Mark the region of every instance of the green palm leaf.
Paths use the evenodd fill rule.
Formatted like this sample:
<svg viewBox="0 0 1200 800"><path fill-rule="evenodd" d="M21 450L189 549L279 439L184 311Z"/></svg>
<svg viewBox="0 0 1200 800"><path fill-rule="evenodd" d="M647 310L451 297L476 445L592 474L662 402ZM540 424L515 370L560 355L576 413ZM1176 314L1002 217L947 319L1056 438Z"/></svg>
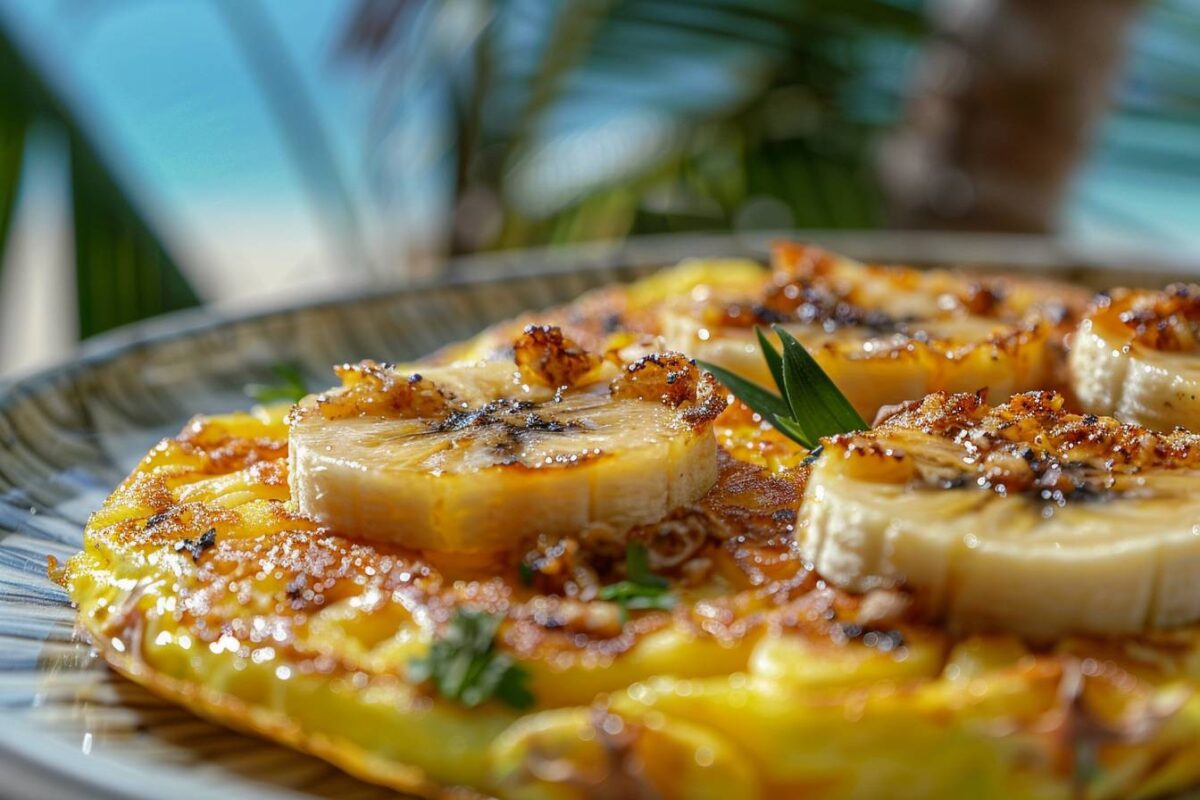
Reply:
<svg viewBox="0 0 1200 800"><path fill-rule="evenodd" d="M196 305L200 301L168 251L122 186L66 103L28 61L7 31L0 25L0 115L0 254L6 249L13 207L19 191L23 142L32 120L43 120L64 130L69 152L79 333L83 337L168 311Z"/></svg>
<svg viewBox="0 0 1200 800"><path fill-rule="evenodd" d="M471 241L469 247L508 247L652 233L778 224L814 227L865 227L880 217L869 161L871 134L888 115L878 111L899 100L899 86L861 80L869 55L912 40L925 26L916 0L616 0L593 2L491 4L489 20L469 43L438 54L439 38L417 29L396 34L400 13L389 14L379 31L371 29L379 4L360 0L349 48L373 54L386 47L420 49L405 61L429 72L430 83L454 75L447 92L455 132L455 192L498 198L496 235ZM411 120L399 92L382 95L379 118ZM775 213L759 223L740 215L752 199L767 200ZM468 0L447 0L432 7L449 18L451 7L478 8ZM384 165L388 130L380 130L377 156Z"/></svg>
<svg viewBox="0 0 1200 800"><path fill-rule="evenodd" d="M12 71L6 60L7 53L0 42L0 269L3 268L5 251L19 190L26 133L29 124L28 104L23 95L20 85L6 78Z"/></svg>
<svg viewBox="0 0 1200 800"><path fill-rule="evenodd" d="M71 190L79 325L80 336L85 337L169 311L197 305L199 300L169 254L100 162L88 143L73 135L70 141Z"/></svg>
<svg viewBox="0 0 1200 800"><path fill-rule="evenodd" d="M0 270L3 266L5 247L15 208L20 179L26 127L26 123L14 115L0 113Z"/></svg>

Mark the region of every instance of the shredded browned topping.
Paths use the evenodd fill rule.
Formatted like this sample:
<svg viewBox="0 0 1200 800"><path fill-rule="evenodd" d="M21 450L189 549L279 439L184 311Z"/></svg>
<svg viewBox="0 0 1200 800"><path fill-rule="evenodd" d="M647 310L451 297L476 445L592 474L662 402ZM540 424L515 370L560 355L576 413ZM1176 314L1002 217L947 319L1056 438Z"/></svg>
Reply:
<svg viewBox="0 0 1200 800"><path fill-rule="evenodd" d="M1059 348L1086 303L1086 294L1071 287L1025 279L971 276L949 272L928 272L906 267L863 265L843 260L817 247L784 243L775 248L772 274L757 294L714 302L708 300L692 310L708 328L743 328L776 324L803 326L805 346L826 350L832 357L877 361L931 357L959 361L975 354L1012 355L1031 348ZM886 289L923 299L921 303L888 305Z"/></svg>
<svg viewBox="0 0 1200 800"><path fill-rule="evenodd" d="M560 328L546 325L528 325L513 344L514 361L523 373L540 381L553 388L573 386L584 376L600 364L601 358L583 349L571 339L566 337Z"/></svg>
<svg viewBox="0 0 1200 800"><path fill-rule="evenodd" d="M363 416L404 419L411 418L438 419L449 413L449 400L438 387L418 374L407 374L394 370L390 365L366 360L356 364L345 364L335 367L335 372L342 381L343 388L318 395L313 404L303 401L293 412L293 420L316 410L324 419L332 420Z"/></svg>
<svg viewBox="0 0 1200 800"><path fill-rule="evenodd" d="M1136 483L1126 480L1147 470L1200 469L1200 436L1181 430L1164 434L1102 416L1073 414L1064 409L1064 397L1052 392L1032 392L1014 396L1006 403L993 407L986 405L984 393L950 395L940 392L897 408L872 431L835 437L829 444L836 451L862 457L903 459L906 455L904 444L912 434L935 437L953 446L941 452L942 462L917 464L917 478L942 488L974 486L1006 494L1025 492L1060 504L1067 499L1096 499L1124 490L1136 490Z"/></svg>
<svg viewBox="0 0 1200 800"><path fill-rule="evenodd" d="M673 407L697 402L700 385L701 372L693 360L678 353L648 355L626 366L622 375L612 382L611 395L617 399L637 399L662 402Z"/></svg>
<svg viewBox="0 0 1200 800"><path fill-rule="evenodd" d="M828 275L837 265L838 255L818 246L804 243L783 241L775 243L772 249L772 267L776 272L801 276L820 277Z"/></svg>
<svg viewBox="0 0 1200 800"><path fill-rule="evenodd" d="M726 408L727 400L712 375L700 370L695 361L679 353L664 353L645 356L626 366L621 374L610 384L610 395L616 399L634 399L660 402L680 410L682 419L695 429L713 421Z"/></svg>

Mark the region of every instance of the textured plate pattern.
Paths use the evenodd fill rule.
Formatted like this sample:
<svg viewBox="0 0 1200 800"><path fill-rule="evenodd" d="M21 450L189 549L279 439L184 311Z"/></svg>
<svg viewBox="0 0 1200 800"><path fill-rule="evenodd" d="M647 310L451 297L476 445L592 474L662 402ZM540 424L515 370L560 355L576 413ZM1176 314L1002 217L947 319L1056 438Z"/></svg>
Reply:
<svg viewBox="0 0 1200 800"><path fill-rule="evenodd" d="M389 794L352 779L320 761L207 723L109 672L74 631L74 614L63 591L47 579L47 556L63 560L80 547L85 519L159 438L176 432L192 414L246 408L245 383L272 380L271 366L284 361L299 364L314 387L333 383L330 364L367 357L393 361L406 361L521 311L562 302L589 288L642 275L649 269L592 267L573 274L539 274L404 291L225 322L198 319L146 341L119 342L88 360L32 378L0 396L0 715L0 774L21 774L23 783L0 785L1 796L126 796L383 797Z"/></svg>

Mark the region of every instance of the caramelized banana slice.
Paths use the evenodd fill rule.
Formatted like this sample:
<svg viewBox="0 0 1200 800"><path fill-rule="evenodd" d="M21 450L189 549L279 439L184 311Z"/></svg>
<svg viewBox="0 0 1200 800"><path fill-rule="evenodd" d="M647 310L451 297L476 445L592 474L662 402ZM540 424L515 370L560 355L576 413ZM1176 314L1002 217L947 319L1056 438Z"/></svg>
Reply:
<svg viewBox="0 0 1200 800"><path fill-rule="evenodd" d="M699 500L717 480L717 452L711 422L725 402L713 392L714 382L685 357L674 355L652 356L623 368L585 353L556 329L530 326L515 345L515 362L488 362L402 374L372 363L340 368L344 387L304 401L292 416L289 440L291 494L301 512L343 533L428 550L462 553L498 552L538 534L563 535L601 524L620 530L657 521L673 509Z"/></svg>
<svg viewBox="0 0 1200 800"><path fill-rule="evenodd" d="M905 407L873 431L830 438L809 479L803 511L803 551L833 584L858 590L904 582L917 591L926 609L956 629L1001 629L1041 639L1072 633L1127 634L1186 624L1200 619L1200 587L1194 579L1200 564L1200 437L1182 432L1164 435L1106 418L1065 413L1060 396L1050 393L1021 394L1005 404L989 409L980 396L939 393Z"/></svg>
<svg viewBox="0 0 1200 800"><path fill-rule="evenodd" d="M1112 415L1123 420L1159 430L1169 430L1176 426L1200 431L1200 286L1179 284L1160 291L1120 289L1096 301L1073 338L1069 362L1073 389L1083 409L1094 413Z"/></svg>
<svg viewBox="0 0 1200 800"><path fill-rule="evenodd" d="M1051 384L1063 332L1061 322L1084 304L1084 296L1078 289L1054 284L996 278L974 278L951 272L869 266L811 247L788 244L776 248L774 275L762 277L753 293L716 285L666 304L660 321L667 346L722 366L766 386L772 383L752 328L781 324L801 341L867 420L885 405L918 398L934 390L975 391L986 387L995 398Z"/></svg>

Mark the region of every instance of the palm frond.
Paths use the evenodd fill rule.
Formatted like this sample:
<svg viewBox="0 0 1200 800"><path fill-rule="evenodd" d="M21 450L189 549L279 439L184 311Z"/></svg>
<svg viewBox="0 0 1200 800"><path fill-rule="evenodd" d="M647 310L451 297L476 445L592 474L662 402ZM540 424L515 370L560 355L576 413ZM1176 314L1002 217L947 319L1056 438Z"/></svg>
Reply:
<svg viewBox="0 0 1200 800"><path fill-rule="evenodd" d="M74 130L69 140L72 214L74 229L74 250L80 337L85 337L169 311L195 306L200 301L165 248L115 182L86 141Z"/></svg>
<svg viewBox="0 0 1200 800"><path fill-rule="evenodd" d="M278 32L256 0L221 0L213 5L221 14L260 89L265 107L269 110L298 177L311 200L317 223L336 256L346 267L371 272L371 261L366 250L363 225L355 202L336 159L326 126Z"/></svg>
<svg viewBox="0 0 1200 800"><path fill-rule="evenodd" d="M869 170L870 133L881 123L877 108L893 89L885 82L856 82L866 59L895 54L880 42L911 42L925 27L919 3L903 0L608 0L597 2L510 0L489 4L491 20L472 45L476 70L456 73L448 67L463 56L444 53L437 75L463 74L473 85L453 92L453 121L457 193L480 190L499 201L499 232L485 247L507 247L661 231L728 228L740 223L739 212L751 198L769 198L789 216L790 225L861 228L877 222L879 202ZM395 15L379 35L361 30L376 4L363 0L353 26L363 47L378 48L395 39ZM387 108L379 118L412 119L397 108ZM444 14L457 0L427 5ZM413 26L435 14L407 16ZM404 41L435 40L432 36L408 35ZM458 228L472 229L471 220L459 220Z"/></svg>
<svg viewBox="0 0 1200 800"><path fill-rule="evenodd" d="M63 129L69 150L79 331L82 338L147 317L198 304L198 298L171 255L100 154L94 142L61 97L24 56L7 30L0 24L0 83L3 105L0 117L0 253L5 249L12 203L21 167L20 144L33 120L43 120Z"/></svg>
<svg viewBox="0 0 1200 800"><path fill-rule="evenodd" d="M28 124L14 114L0 112L0 270L3 269L8 238L20 185L25 136Z"/></svg>

